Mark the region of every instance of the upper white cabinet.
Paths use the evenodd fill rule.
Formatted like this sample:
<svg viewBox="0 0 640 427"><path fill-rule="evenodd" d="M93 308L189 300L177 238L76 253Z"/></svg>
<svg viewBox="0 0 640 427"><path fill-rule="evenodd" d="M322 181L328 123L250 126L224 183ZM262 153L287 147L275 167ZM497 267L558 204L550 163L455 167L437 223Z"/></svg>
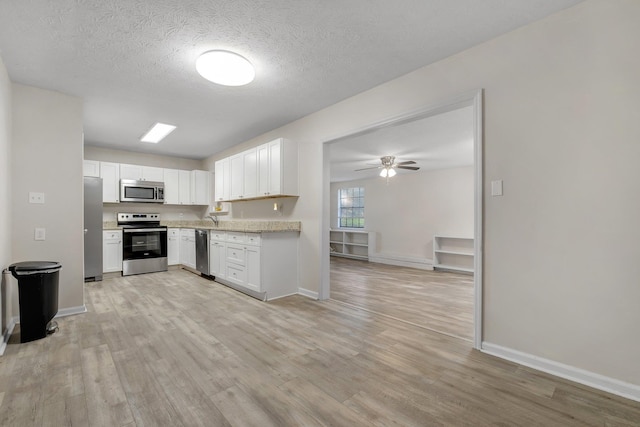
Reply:
<svg viewBox="0 0 640 427"><path fill-rule="evenodd" d="M125 164L120 164L120 179L127 179L140 180L162 182L164 178L164 171L162 168Z"/></svg>
<svg viewBox="0 0 640 427"><path fill-rule="evenodd" d="M92 177L100 177L100 163L99 161L89 160L84 160L83 163L83 176Z"/></svg>
<svg viewBox="0 0 640 427"><path fill-rule="evenodd" d="M297 166L298 160L297 145L291 141L280 138L258 147L258 196L274 197L275 196L298 196L298 173Z"/></svg>
<svg viewBox="0 0 640 427"><path fill-rule="evenodd" d="M165 204L171 204L176 205L180 203L179 192L179 170L175 169L164 169L164 199Z"/></svg>
<svg viewBox="0 0 640 427"><path fill-rule="evenodd" d="M189 170L167 169L146 166L84 160L83 165L84 176L94 176L103 178L103 203L119 203L120 189L120 179L130 179L147 181L164 182L164 203L171 205L197 205L208 206L212 201L211 186L210 181L212 172L200 170Z"/></svg>
<svg viewBox="0 0 640 427"><path fill-rule="evenodd" d="M179 204L184 205L191 204L191 175L190 171L183 170L179 170Z"/></svg>
<svg viewBox="0 0 640 427"><path fill-rule="evenodd" d="M209 192L209 180L210 174L208 171L198 170L192 170L191 173L190 180L191 204L198 205L209 205L210 201Z"/></svg>
<svg viewBox="0 0 640 427"><path fill-rule="evenodd" d="M215 162L215 173L214 177L215 189L215 193L214 198L215 202L226 201L230 200L230 158L225 158Z"/></svg>
<svg viewBox="0 0 640 427"><path fill-rule="evenodd" d="M100 176L103 180L103 203L119 203L120 185L120 164L116 163L100 162Z"/></svg>
<svg viewBox="0 0 640 427"><path fill-rule="evenodd" d="M257 149L253 148L230 157L230 200L239 200L255 198L257 195Z"/></svg>
<svg viewBox="0 0 640 427"><path fill-rule="evenodd" d="M287 196L298 196L298 156L297 143L282 138L273 141L216 162L215 193L215 201L234 201L259 198Z"/></svg>

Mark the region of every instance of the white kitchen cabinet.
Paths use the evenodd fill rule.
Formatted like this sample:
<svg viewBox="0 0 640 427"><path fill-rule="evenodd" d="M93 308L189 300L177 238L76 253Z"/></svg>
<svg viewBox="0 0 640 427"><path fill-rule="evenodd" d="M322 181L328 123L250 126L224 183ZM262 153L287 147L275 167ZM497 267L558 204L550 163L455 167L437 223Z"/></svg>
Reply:
<svg viewBox="0 0 640 427"><path fill-rule="evenodd" d="M231 181L230 192L230 196L231 200L239 200L255 198L257 195L257 148L254 148L230 157L230 177Z"/></svg>
<svg viewBox="0 0 640 427"><path fill-rule="evenodd" d="M140 180L162 182L164 178L164 171L162 168L136 165L124 164L120 164L120 179L127 179Z"/></svg>
<svg viewBox="0 0 640 427"><path fill-rule="evenodd" d="M195 235L195 229L180 229L180 243L179 254L180 264L192 268L196 269L196 258Z"/></svg>
<svg viewBox="0 0 640 427"><path fill-rule="evenodd" d="M100 163L99 161L89 160L84 160L83 163L83 176L90 177L100 177Z"/></svg>
<svg viewBox="0 0 640 427"><path fill-rule="evenodd" d="M198 205L210 205L209 188L209 178L210 174L208 171L198 170L192 170L190 174L190 196L191 204Z"/></svg>
<svg viewBox="0 0 640 427"><path fill-rule="evenodd" d="M230 184L229 188L231 200L237 200L243 198L244 186L244 176L243 157L242 152L238 154L234 155L229 158L229 168Z"/></svg>
<svg viewBox="0 0 640 427"><path fill-rule="evenodd" d="M231 184L230 167L230 158L225 158L215 162L215 169L214 182L215 190L214 201L219 202L230 200L230 188Z"/></svg>
<svg viewBox="0 0 640 427"><path fill-rule="evenodd" d="M292 141L281 138L262 145L257 148L258 179L257 183L258 187L257 192L257 197L294 196L298 196L298 157L297 144Z"/></svg>
<svg viewBox="0 0 640 427"><path fill-rule="evenodd" d="M191 205L191 175L190 171L183 170L179 170L179 204L184 205Z"/></svg>
<svg viewBox="0 0 640 427"><path fill-rule="evenodd" d="M235 201L259 198L290 196L298 196L298 151L297 144L282 137L267 143L220 160L215 163L215 194L214 198L215 202L228 201Z"/></svg>
<svg viewBox="0 0 640 427"><path fill-rule="evenodd" d="M210 246L209 250L210 264L209 268L210 270L210 275L215 277L217 279L225 279L226 261L226 233L211 230L210 235Z"/></svg>
<svg viewBox="0 0 640 427"><path fill-rule="evenodd" d="M116 163L100 162L100 176L103 180L103 203L119 203L120 187L120 164Z"/></svg>
<svg viewBox="0 0 640 427"><path fill-rule="evenodd" d="M164 204L178 205L180 203L179 192L179 170L173 169L164 169L163 173L164 187Z"/></svg>
<svg viewBox="0 0 640 427"><path fill-rule="evenodd" d="M103 231L103 273L116 272L122 271L123 258L122 239L122 230L109 230L107 231Z"/></svg>
<svg viewBox="0 0 640 427"><path fill-rule="evenodd" d="M237 232L226 232L226 255L224 259L224 276L215 276L217 281L254 297L264 300L270 300L298 293L298 232L247 233ZM215 237L211 237L213 242Z"/></svg>
<svg viewBox="0 0 640 427"><path fill-rule="evenodd" d="M261 256L260 247L248 244L246 246L246 279L245 286L252 290L260 292L261 290Z"/></svg>
<svg viewBox="0 0 640 427"><path fill-rule="evenodd" d="M176 265L180 264L180 229L176 228L168 228L167 233L167 257L168 265Z"/></svg>

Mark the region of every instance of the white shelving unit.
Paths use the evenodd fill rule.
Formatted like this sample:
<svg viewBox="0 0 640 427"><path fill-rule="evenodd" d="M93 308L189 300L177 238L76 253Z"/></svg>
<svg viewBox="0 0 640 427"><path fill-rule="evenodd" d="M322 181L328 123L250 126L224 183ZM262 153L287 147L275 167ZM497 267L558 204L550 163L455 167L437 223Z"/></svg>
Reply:
<svg viewBox="0 0 640 427"><path fill-rule="evenodd" d="M434 269L438 269L468 273L474 273L474 239L471 237L464 237L435 235L433 239L433 265Z"/></svg>
<svg viewBox="0 0 640 427"><path fill-rule="evenodd" d="M364 260L368 260L371 249L375 247L375 233L369 231L349 229L330 229L330 255Z"/></svg>

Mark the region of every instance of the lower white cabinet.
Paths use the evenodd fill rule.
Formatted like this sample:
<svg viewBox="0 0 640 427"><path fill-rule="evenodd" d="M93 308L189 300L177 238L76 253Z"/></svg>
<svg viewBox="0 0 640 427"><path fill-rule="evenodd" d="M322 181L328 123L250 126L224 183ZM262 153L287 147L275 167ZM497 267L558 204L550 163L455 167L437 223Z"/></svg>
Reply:
<svg viewBox="0 0 640 427"><path fill-rule="evenodd" d="M168 228L167 233L167 257L168 265L175 265L180 264L180 229L174 228Z"/></svg>
<svg viewBox="0 0 640 427"><path fill-rule="evenodd" d="M210 275L215 277L217 279L226 279L226 233L222 232L210 231L210 245L209 250L210 266L209 264Z"/></svg>
<svg viewBox="0 0 640 427"><path fill-rule="evenodd" d="M239 232L222 232L212 231L210 249L210 270L216 281L263 300L270 300L298 293L298 232L245 233ZM213 271L218 270L218 275Z"/></svg>
<svg viewBox="0 0 640 427"><path fill-rule="evenodd" d="M122 271L123 260L122 259L123 255L122 242L122 230L110 230L108 231L103 231L103 273L116 272Z"/></svg>
<svg viewBox="0 0 640 427"><path fill-rule="evenodd" d="M180 239L179 254L180 264L192 268L196 269L196 258L195 235L195 229L180 229Z"/></svg>

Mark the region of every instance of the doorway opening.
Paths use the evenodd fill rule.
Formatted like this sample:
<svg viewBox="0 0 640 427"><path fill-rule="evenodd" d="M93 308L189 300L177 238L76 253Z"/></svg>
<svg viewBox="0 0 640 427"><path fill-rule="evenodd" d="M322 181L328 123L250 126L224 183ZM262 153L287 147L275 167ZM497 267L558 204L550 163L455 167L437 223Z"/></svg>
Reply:
<svg viewBox="0 0 640 427"><path fill-rule="evenodd" d="M481 346L482 294L482 91L474 91L440 107L428 107L377 123L324 142L323 242L321 299L329 298L448 335L472 341L475 349ZM385 156L395 156L393 176L389 174ZM357 195L351 200L338 199L340 195ZM356 217L364 210L362 220Z"/></svg>

